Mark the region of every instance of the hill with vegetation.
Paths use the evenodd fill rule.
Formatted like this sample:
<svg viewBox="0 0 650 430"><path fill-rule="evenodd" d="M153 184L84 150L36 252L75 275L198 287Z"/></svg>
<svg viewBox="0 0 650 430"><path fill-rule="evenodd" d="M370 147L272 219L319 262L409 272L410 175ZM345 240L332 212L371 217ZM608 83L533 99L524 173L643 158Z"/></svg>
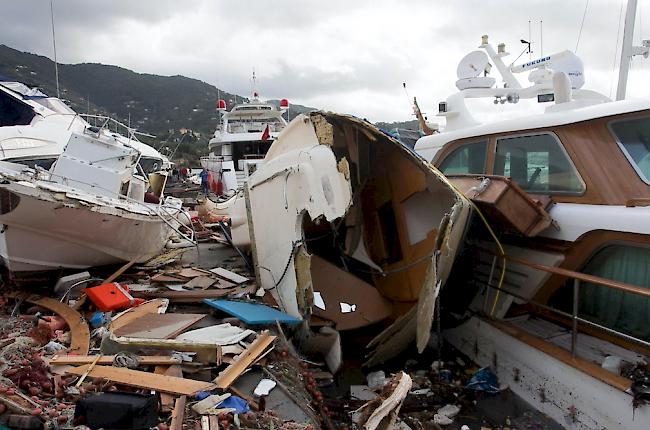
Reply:
<svg viewBox="0 0 650 430"><path fill-rule="evenodd" d="M143 132L156 135L156 139L147 142L158 148L167 148L174 153L174 162L198 166L198 158L207 153L207 143L213 134L218 122L215 102L220 98L226 100L228 109L247 98L218 89L214 86L196 79L179 76L164 76L137 73L121 67L94 63L59 64L60 97L76 112L110 116ZM56 95L55 67L53 61L46 57L16 50L0 44L0 80L15 80L36 88L49 95ZM291 105L290 112L291 119L297 115L315 109L298 105ZM276 105L280 102L273 100Z"/></svg>

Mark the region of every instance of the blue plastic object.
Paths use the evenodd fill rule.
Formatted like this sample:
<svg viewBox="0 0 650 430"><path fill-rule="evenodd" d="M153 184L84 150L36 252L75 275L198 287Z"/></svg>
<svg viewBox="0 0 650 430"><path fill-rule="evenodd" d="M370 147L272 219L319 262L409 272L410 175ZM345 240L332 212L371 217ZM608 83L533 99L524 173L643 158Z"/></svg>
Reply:
<svg viewBox="0 0 650 430"><path fill-rule="evenodd" d="M245 413L250 410L248 405L246 401L241 398L237 396L231 396L216 406L221 409L224 408L231 408L236 409L234 413L239 414Z"/></svg>
<svg viewBox="0 0 650 430"><path fill-rule="evenodd" d="M500 391L497 377L489 368L485 367L476 371L472 376L470 380L466 386L466 388L471 389L478 391L482 391L494 394L498 393Z"/></svg>
<svg viewBox="0 0 650 430"><path fill-rule="evenodd" d="M254 303L227 300L213 299L204 299L203 302L212 307L225 312L235 317L249 325L273 324L277 321L281 323L290 324L298 324L301 320L285 313L277 310L265 305Z"/></svg>

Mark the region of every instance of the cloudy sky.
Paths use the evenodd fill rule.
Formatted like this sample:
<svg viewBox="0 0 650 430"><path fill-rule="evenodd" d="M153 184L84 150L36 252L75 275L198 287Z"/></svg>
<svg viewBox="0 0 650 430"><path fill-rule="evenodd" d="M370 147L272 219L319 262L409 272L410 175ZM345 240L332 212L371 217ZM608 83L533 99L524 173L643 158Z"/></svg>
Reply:
<svg viewBox="0 0 650 430"><path fill-rule="evenodd" d="M138 72L166 75L182 75L206 81L230 92L249 96L251 90L250 77L254 68L258 77L258 90L264 98L287 98L296 103L357 115L375 121L411 120L411 109L402 84L406 81L409 97L417 96L423 110L432 114L435 105L455 91L456 69L459 60L478 46L482 35L487 33L494 45L504 41L512 55L505 62L512 62L524 48L518 40L529 38L529 20L532 28L533 57L566 49L575 50L584 62L588 87L612 96L616 90L616 44L620 43L619 26L625 11L625 0L590 0L579 42L578 38L587 0L457 0L453 1L411 0L336 0L320 1L298 0L54 0L58 60L63 63L96 62L121 66ZM16 49L53 57L49 0L0 0L0 42ZM634 59L628 87L628 96L647 96L650 92L650 60ZM650 37L650 0L639 0L634 42ZM540 43L540 21L543 21L543 43ZM513 107L494 107L495 112ZM529 59L526 53L518 62Z"/></svg>

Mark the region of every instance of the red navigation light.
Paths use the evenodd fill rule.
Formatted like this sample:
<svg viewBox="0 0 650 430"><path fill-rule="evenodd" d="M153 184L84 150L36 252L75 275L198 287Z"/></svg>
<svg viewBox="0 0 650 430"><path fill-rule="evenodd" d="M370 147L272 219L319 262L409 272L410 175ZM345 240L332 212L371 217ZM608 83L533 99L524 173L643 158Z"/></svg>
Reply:
<svg viewBox="0 0 650 430"><path fill-rule="evenodd" d="M283 109L288 109L289 105L289 103L287 99L281 99L280 102L280 108Z"/></svg>
<svg viewBox="0 0 650 430"><path fill-rule="evenodd" d="M225 100L221 99L220 99L216 102L216 106L217 110L226 110L226 104Z"/></svg>

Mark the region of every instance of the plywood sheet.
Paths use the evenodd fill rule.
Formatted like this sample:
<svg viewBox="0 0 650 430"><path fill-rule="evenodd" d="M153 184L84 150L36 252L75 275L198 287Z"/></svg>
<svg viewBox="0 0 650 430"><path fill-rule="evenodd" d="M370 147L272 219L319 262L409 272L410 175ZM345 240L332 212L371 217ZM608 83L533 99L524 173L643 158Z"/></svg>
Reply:
<svg viewBox="0 0 650 430"><path fill-rule="evenodd" d="M209 391L215 387L214 383L209 383L171 376L163 375L159 375L152 373L128 369L105 366L95 366L90 372L88 376L94 378L100 378L130 386L163 392L184 395L191 395L199 391ZM77 375L83 375L88 369L89 365L85 365L67 370L66 373Z"/></svg>
<svg viewBox="0 0 650 430"><path fill-rule="evenodd" d="M191 280L182 286L186 289L198 289L202 290L206 289L214 284L217 280L209 276L199 276L191 279Z"/></svg>
<svg viewBox="0 0 650 430"><path fill-rule="evenodd" d="M168 301L161 299L154 299L143 303L137 307L128 309L128 310L120 314L112 320L109 326L109 330L114 331L147 314L158 314L160 310L168 305Z"/></svg>
<svg viewBox="0 0 650 430"><path fill-rule="evenodd" d="M210 271L220 277L238 284L248 281L248 278L245 277L233 272L223 268L217 268L210 269Z"/></svg>
<svg viewBox="0 0 650 430"><path fill-rule="evenodd" d="M147 314L114 331L116 336L156 339L172 339L189 327L206 316L203 314L192 314L171 313L167 314Z"/></svg>
<svg viewBox="0 0 650 430"><path fill-rule="evenodd" d="M315 297L312 309L313 315L335 322L337 330L347 330L362 327L382 320L390 316L392 311L390 303L382 297L376 288L329 262L313 254L311 261L311 273Z"/></svg>

